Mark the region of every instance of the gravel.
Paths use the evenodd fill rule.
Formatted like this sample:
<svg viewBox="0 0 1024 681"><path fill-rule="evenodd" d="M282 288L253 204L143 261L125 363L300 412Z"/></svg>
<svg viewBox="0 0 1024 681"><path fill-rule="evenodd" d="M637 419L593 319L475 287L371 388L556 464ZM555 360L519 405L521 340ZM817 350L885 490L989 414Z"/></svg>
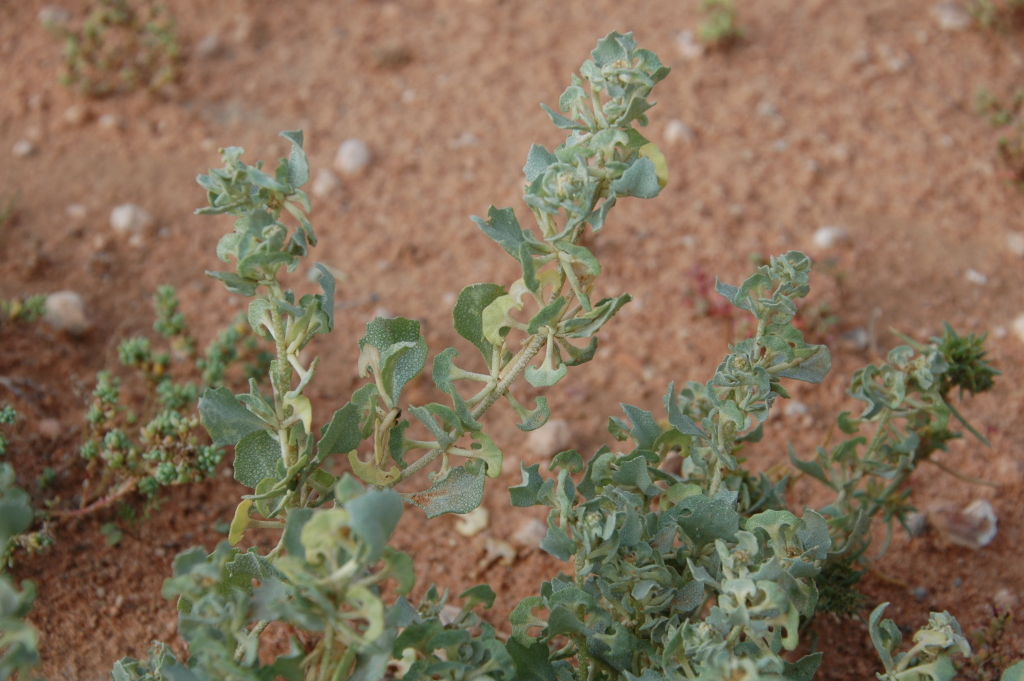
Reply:
<svg viewBox="0 0 1024 681"><path fill-rule="evenodd" d="M357 176L363 174L369 166L371 159L371 153L367 144L362 139L350 138L341 143L336 154L333 166L344 176Z"/></svg>
<svg viewBox="0 0 1024 681"><path fill-rule="evenodd" d="M111 211L110 220L110 226L114 231L122 233L134 232L139 233L148 229L155 224L154 218L144 209L138 205L129 203L117 206Z"/></svg>
<svg viewBox="0 0 1024 681"><path fill-rule="evenodd" d="M73 336L81 335L89 329L90 323L86 314L84 301L76 292L64 290L51 294L46 299L43 321L56 330L66 332Z"/></svg>

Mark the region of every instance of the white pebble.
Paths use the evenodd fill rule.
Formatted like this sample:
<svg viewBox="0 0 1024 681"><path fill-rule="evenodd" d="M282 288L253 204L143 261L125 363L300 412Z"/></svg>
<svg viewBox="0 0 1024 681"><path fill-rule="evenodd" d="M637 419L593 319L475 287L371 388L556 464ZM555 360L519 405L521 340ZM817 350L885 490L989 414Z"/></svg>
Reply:
<svg viewBox="0 0 1024 681"><path fill-rule="evenodd" d="M776 106L771 102L766 100L758 103L756 110L757 115L763 117L768 118L778 116L779 112Z"/></svg>
<svg viewBox="0 0 1024 681"><path fill-rule="evenodd" d="M23 139L16 141L12 148L12 153L18 157L26 157L35 153L36 149L33 143L27 139Z"/></svg>
<svg viewBox="0 0 1024 681"><path fill-rule="evenodd" d="M200 58L205 59L214 58L220 56L224 50L224 46L220 36L216 33L209 33L198 42L195 47L195 54Z"/></svg>
<svg viewBox="0 0 1024 681"><path fill-rule="evenodd" d="M107 130L119 130L124 128L124 120L119 115L112 113L107 113L100 116L97 122L98 126Z"/></svg>
<svg viewBox="0 0 1024 681"><path fill-rule="evenodd" d="M65 331L72 335L80 335L89 329L90 325L86 315L84 302L78 294L72 291L60 291L47 296L43 321L56 330Z"/></svg>
<svg viewBox="0 0 1024 681"><path fill-rule="evenodd" d="M972 20L970 14L958 4L951 2L942 2L933 6L930 11L931 15L941 30L953 32L966 30L970 27Z"/></svg>
<svg viewBox="0 0 1024 681"><path fill-rule="evenodd" d="M1017 337L1024 343L1024 313L1015 319L1011 326L1012 330Z"/></svg>
<svg viewBox="0 0 1024 681"><path fill-rule="evenodd" d="M355 176L363 173L370 163L371 155L369 148L363 140L351 138L346 140L340 145L334 160L334 168L346 176Z"/></svg>
<svg viewBox="0 0 1024 681"><path fill-rule="evenodd" d="M530 432L527 438L527 445L531 452L539 457L549 458L569 448L573 435L569 425L564 419L551 419L546 424L535 430Z"/></svg>
<svg viewBox="0 0 1024 681"><path fill-rule="evenodd" d="M784 408L783 412L786 417L799 417L808 415L810 411L808 405L805 404L796 400L788 400Z"/></svg>
<svg viewBox="0 0 1024 681"><path fill-rule="evenodd" d="M825 249L834 247L840 243L848 241L850 237L846 229L840 226L823 226L816 230L813 236L813 244L819 248Z"/></svg>
<svg viewBox="0 0 1024 681"><path fill-rule="evenodd" d="M320 168L315 176L311 186L311 191L314 196L318 198L325 198L337 191L341 186L340 180L333 171L327 168Z"/></svg>
<svg viewBox="0 0 1024 681"><path fill-rule="evenodd" d="M1008 248L1017 256L1024 257L1024 233L1018 232L1012 232L1007 235L1006 240Z"/></svg>
<svg viewBox="0 0 1024 681"><path fill-rule="evenodd" d="M977 550L990 544L997 533L997 518L990 503L984 500L976 500L960 511L948 505L941 506L932 510L929 514L929 523L945 541L951 544Z"/></svg>
<svg viewBox="0 0 1024 681"><path fill-rule="evenodd" d="M89 121L91 117L91 112L89 108L82 104L73 104L64 111L63 116L66 123L75 127L80 126Z"/></svg>
<svg viewBox="0 0 1024 681"><path fill-rule="evenodd" d="M411 88L406 88L401 94L401 102L404 104L409 104L413 103L416 99L416 90Z"/></svg>
<svg viewBox="0 0 1024 681"><path fill-rule="evenodd" d="M118 232L140 232L151 227L155 222L152 216L143 208L135 204L123 204L114 208L111 213L110 220L110 224L113 229Z"/></svg>
<svg viewBox="0 0 1024 681"><path fill-rule="evenodd" d="M531 518L520 523L512 537L514 542L526 548L538 548L541 542L545 537L547 533L547 528L544 523L536 519Z"/></svg>
<svg viewBox="0 0 1024 681"><path fill-rule="evenodd" d="M1019 599L1015 593L1006 588L1002 588L997 591L993 598L993 605L998 611L1005 612L1012 612L1016 610L1019 604Z"/></svg>
<svg viewBox="0 0 1024 681"><path fill-rule="evenodd" d="M37 15L38 20L44 27L49 29L62 27L66 25L71 21L72 17L71 13L64 8L52 6L47 6L40 10Z"/></svg>
<svg viewBox="0 0 1024 681"><path fill-rule="evenodd" d="M680 55L685 59L690 60L700 58L705 52L705 46L696 39L692 31L683 31L675 34L675 43Z"/></svg>
<svg viewBox="0 0 1024 681"><path fill-rule="evenodd" d="M486 508L481 506L466 514L461 515L456 522L455 531L465 537L472 537L478 534L487 528L489 524L489 513Z"/></svg>
<svg viewBox="0 0 1024 681"><path fill-rule="evenodd" d="M670 145L674 145L684 141L688 142L693 139L693 131L680 119L671 119L665 127L664 136L665 142Z"/></svg>
<svg viewBox="0 0 1024 681"><path fill-rule="evenodd" d="M77 222L85 219L88 213L88 209L84 204L78 203L71 203L65 209L65 214L69 219Z"/></svg>
<svg viewBox="0 0 1024 681"><path fill-rule="evenodd" d="M983 286L987 284L988 278L985 274L969 268L965 273L965 277L969 282L979 286Z"/></svg>

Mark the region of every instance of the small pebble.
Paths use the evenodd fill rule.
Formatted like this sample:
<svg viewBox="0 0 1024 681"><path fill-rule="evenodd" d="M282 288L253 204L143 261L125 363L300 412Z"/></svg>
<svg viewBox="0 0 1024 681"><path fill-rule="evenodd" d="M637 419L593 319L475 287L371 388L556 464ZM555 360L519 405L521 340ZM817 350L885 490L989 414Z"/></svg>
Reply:
<svg viewBox="0 0 1024 681"><path fill-rule="evenodd" d="M805 404L796 400L788 400L783 410L784 415L788 417L797 417L809 415L809 407Z"/></svg>
<svg viewBox="0 0 1024 681"><path fill-rule="evenodd" d="M401 94L400 100L404 104L409 104L413 103L416 99L416 90L412 88L406 88Z"/></svg>
<svg viewBox="0 0 1024 681"><path fill-rule="evenodd" d="M757 115L762 117L769 118L774 117L779 115L779 111L772 102L766 100L759 103L756 108Z"/></svg>
<svg viewBox="0 0 1024 681"><path fill-rule="evenodd" d="M202 59L209 59L218 57L222 55L224 51L224 44L218 33L209 33L196 44L194 51L196 56Z"/></svg>
<svg viewBox="0 0 1024 681"><path fill-rule="evenodd" d="M35 145L29 139L20 139L12 147L12 153L18 157L26 157L35 153L36 149Z"/></svg>
<svg viewBox="0 0 1024 681"><path fill-rule="evenodd" d="M983 286L987 284L988 278L986 275L970 268L965 271L965 277L969 282L979 286Z"/></svg>
<svg viewBox="0 0 1024 681"><path fill-rule="evenodd" d="M1024 313L1016 318L1013 322L1011 326L1012 330L1017 337L1024 343Z"/></svg>
<svg viewBox="0 0 1024 681"><path fill-rule="evenodd" d="M549 458L569 448L573 435L569 425L564 419L551 419L546 424L535 430L530 432L527 438L527 446L532 453L539 457Z"/></svg>
<svg viewBox="0 0 1024 681"><path fill-rule="evenodd" d="M961 577L957 577L953 580L953 584L955 588L959 588L963 586L963 580Z"/></svg>
<svg viewBox="0 0 1024 681"><path fill-rule="evenodd" d="M98 126L107 130L120 130L124 128L124 121L122 117L113 113L107 113L100 116L97 122Z"/></svg>
<svg viewBox="0 0 1024 681"><path fill-rule="evenodd" d="M359 139L351 138L346 140L340 145L334 160L334 166L343 176L355 176L364 173L371 161L371 153L366 143Z"/></svg>
<svg viewBox="0 0 1024 681"><path fill-rule="evenodd" d="M87 217L88 211L87 207L83 204L79 203L71 203L65 209L65 214L70 220L77 221L82 221Z"/></svg>
<svg viewBox="0 0 1024 681"><path fill-rule="evenodd" d="M675 35L675 42L678 52L684 59L691 60L699 58L705 54L705 46L696 39L692 31L681 31Z"/></svg>
<svg viewBox="0 0 1024 681"><path fill-rule="evenodd" d="M693 131L680 119L672 119L667 124L665 128L664 135L665 142L670 145L674 145L684 141L689 143L693 138Z"/></svg>
<svg viewBox="0 0 1024 681"><path fill-rule="evenodd" d="M135 204L123 204L114 208L111 213L110 220L111 227L117 232L140 232L147 229L153 225L155 221L151 215L143 208Z"/></svg>
<svg viewBox="0 0 1024 681"><path fill-rule="evenodd" d="M913 597L919 600L924 600L928 595L928 590L924 587L917 587L912 590L911 593Z"/></svg>
<svg viewBox="0 0 1024 681"><path fill-rule="evenodd" d="M61 7L47 6L40 10L37 16L40 23L46 28L50 29L62 27L70 23L72 16L69 11Z"/></svg>
<svg viewBox="0 0 1024 681"><path fill-rule="evenodd" d="M541 542L545 537L547 533L547 528L545 524L539 520L532 518L520 523L512 537L512 540L525 548L531 549L538 548Z"/></svg>
<svg viewBox="0 0 1024 681"><path fill-rule="evenodd" d="M941 30L951 32L962 31L970 28L972 21L970 14L963 8L959 4L951 2L942 2L933 6L930 11L931 15Z"/></svg>
<svg viewBox="0 0 1024 681"><path fill-rule="evenodd" d="M816 247L823 249L833 248L841 243L849 241L850 237L846 229L840 226L823 226L816 230L813 236L813 242Z"/></svg>
<svg viewBox="0 0 1024 681"><path fill-rule="evenodd" d="M487 528L489 524L489 513L486 508L481 506L466 514L461 515L456 522L455 531L465 537L472 537L478 534Z"/></svg>
<svg viewBox="0 0 1024 681"><path fill-rule="evenodd" d="M68 124L75 127L81 126L89 121L92 115L90 109L86 106L82 104L73 104L66 109L63 114L64 121Z"/></svg>
<svg viewBox="0 0 1024 681"><path fill-rule="evenodd" d="M335 173L327 168L320 168L315 176L311 186L311 193L318 198L325 198L339 190L341 186L341 182Z"/></svg>
<svg viewBox="0 0 1024 681"><path fill-rule="evenodd" d="M990 503L984 500L976 500L962 510L946 505L933 509L928 516L929 523L945 541L951 544L977 550L987 546L997 534L997 518Z"/></svg>
<svg viewBox="0 0 1024 681"><path fill-rule="evenodd" d="M40 435L52 440L56 439L61 434L62 428L61 423L58 419L50 418L39 419L37 423L37 429Z"/></svg>
<svg viewBox="0 0 1024 681"><path fill-rule="evenodd" d="M1007 235L1006 240L1008 248L1017 256L1024 257L1024 233L1018 232L1012 232Z"/></svg>
<svg viewBox="0 0 1024 681"><path fill-rule="evenodd" d="M1002 339L1007 337L1008 331L1006 327L1000 325L994 327L992 331L993 337L997 339Z"/></svg>
<svg viewBox="0 0 1024 681"><path fill-rule="evenodd" d="M60 291L47 296L43 321L56 330L65 331L71 335L75 336L83 334L90 326L85 310L84 302L78 294L72 291Z"/></svg>
<svg viewBox="0 0 1024 681"><path fill-rule="evenodd" d="M916 511L912 511L906 515L906 528L910 536L914 538L921 537L927 529L927 518L925 514Z"/></svg>
<svg viewBox="0 0 1024 681"><path fill-rule="evenodd" d="M96 597L97 599L101 599L105 598L106 594L106 590L102 587L97 587L95 591Z"/></svg>

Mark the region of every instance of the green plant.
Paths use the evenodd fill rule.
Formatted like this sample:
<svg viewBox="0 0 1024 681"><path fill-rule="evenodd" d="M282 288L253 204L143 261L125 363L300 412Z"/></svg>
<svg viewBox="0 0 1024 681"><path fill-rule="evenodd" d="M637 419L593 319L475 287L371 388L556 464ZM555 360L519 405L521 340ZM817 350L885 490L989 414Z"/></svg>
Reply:
<svg viewBox="0 0 1024 681"><path fill-rule="evenodd" d="M19 299L0 300L0 312L3 316L0 321L19 321L30 322L35 321L45 314L47 295L32 295L23 300Z"/></svg>
<svg viewBox="0 0 1024 681"><path fill-rule="evenodd" d="M1024 0L971 0L968 5L968 11L977 24L986 29L1004 32L1020 27L1024 20Z"/></svg>
<svg viewBox="0 0 1024 681"><path fill-rule="evenodd" d="M588 223L597 232L619 196L655 197L667 178L662 155L632 125L645 125L651 88L669 71L627 35L612 33L600 42L548 117L570 135L553 153L535 145L527 156L525 197L540 230L523 229L511 209L492 209L476 224L520 264L523 276L508 286L475 283L462 291L452 311L456 331L482 354L486 374L458 368L453 347L434 355L431 378L451 404L406 405L400 400L403 387L426 366L428 351L416 321L375 318L359 345L358 367L368 381L318 429L306 391L318 361L303 362L301 351L315 335L332 329L334 280L321 264L320 293L297 296L278 279L298 266L316 242L302 185L310 178L301 132L281 133L293 146L272 175L242 162L241 148L223 149L224 167L199 178L211 206L198 212L234 216L234 231L221 239L216 252L233 270L208 273L234 293L251 297L247 319L253 331L274 343L268 395L251 379L248 392L235 395L224 386L205 389L198 411L216 446L235 446L234 477L251 490L237 506L227 539L208 554L201 546L178 554L162 593L177 602L179 634L189 648L184 662L164 643L154 643L146 660L123 658L112 670L113 681L299 680L530 681L812 679L822 653L790 661L802 628L820 608L847 614L860 610L855 587L869 547L868 530L876 517L890 528L908 511L906 480L917 464L954 437L950 418L966 423L946 399L954 389L983 392L997 373L985 362L981 339L953 334L892 349L885 363L856 372L849 393L867 405L859 415L841 414L837 423L850 438L807 461L790 456L799 473L820 481L836 494L831 505L796 516L785 505L786 481L747 472L739 455L760 440L773 403L788 396L784 381L820 382L831 367L828 348L806 342L793 322L798 300L808 295L810 260L798 251L770 259L737 288L718 281L716 291L751 319L751 336L732 345L710 381L667 387L664 421L631 404L607 425L614 440L633 444L623 453L605 445L587 460L573 449L556 455L545 477L537 464L522 467L523 483L510 489L512 505L549 507L543 550L571 563L572 573L547 580L511 613L512 636L504 643L475 610L492 606L495 595L485 584L461 593L458 614L444 612L450 595L431 587L415 606L406 598L413 586L412 558L387 546L408 502L430 515L470 512L481 503L486 478L500 471L502 451L485 432L480 417L503 396L521 419L520 430L538 428L549 416L543 396L528 410L510 392L520 374L535 387L553 386L574 365L593 359L599 330L630 298L592 299L600 262L578 242ZM951 655L970 651L952 616L933 613L908 652L898 653L902 637L878 607L870 616L870 632L885 669L883 680L952 679ZM285 653L272 654L260 636L272 621L302 633ZM123 347L123 356L158 379L160 364L138 343ZM273 550L235 548L252 528L280 533ZM355 476L330 474L325 466L337 454L346 458ZM686 458L679 475L665 469L676 452ZM482 384L469 398L458 389L467 381ZM101 403L114 388L109 380L96 393Z"/></svg>
<svg viewBox="0 0 1024 681"><path fill-rule="evenodd" d="M980 88L976 95L976 108L980 115L985 116L992 127L1000 129L1000 134L997 143L997 153L1007 170L1008 179L1020 189L1024 189L1024 120L1021 116L1022 108L1024 104L1024 89L1015 92L1008 106L984 88Z"/></svg>
<svg viewBox="0 0 1024 681"><path fill-rule="evenodd" d="M33 513L28 494L14 485L15 477L13 469L7 463L0 463L0 679L6 680L17 675L21 678L29 678L28 674L38 663L38 632L24 619L30 610L36 594L35 586L27 580L22 582L20 591L4 572L8 562L9 553L15 538L26 530L32 523Z"/></svg>
<svg viewBox="0 0 1024 681"><path fill-rule="evenodd" d="M86 96L99 97L128 92L141 88L156 91L177 79L180 52L175 35L173 20L165 8L153 0L141 0L137 6L126 0L97 0L87 17L77 29L61 24L47 25L50 30L64 41L64 71L60 82Z"/></svg>
<svg viewBox="0 0 1024 681"><path fill-rule="evenodd" d="M698 37L706 44L710 46L725 49L729 48L743 37L744 31L738 26L735 7L735 0L700 0L702 19L697 31Z"/></svg>

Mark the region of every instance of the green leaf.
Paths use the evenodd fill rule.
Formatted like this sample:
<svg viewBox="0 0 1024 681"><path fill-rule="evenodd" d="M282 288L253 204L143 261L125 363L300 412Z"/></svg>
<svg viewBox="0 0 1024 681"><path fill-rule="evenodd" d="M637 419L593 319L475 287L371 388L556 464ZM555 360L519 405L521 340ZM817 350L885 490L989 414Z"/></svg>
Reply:
<svg viewBox="0 0 1024 681"><path fill-rule="evenodd" d="M255 296L258 283L255 279L244 278L232 272L207 270L205 273L209 276L222 282L229 292L248 297Z"/></svg>
<svg viewBox="0 0 1024 681"><path fill-rule="evenodd" d="M557 162L557 157L553 154L549 152L542 146L535 144L532 145L525 165L523 171L526 177L527 183L531 183L538 177L543 174L548 167L553 163Z"/></svg>
<svg viewBox="0 0 1024 681"><path fill-rule="evenodd" d="M546 397L540 395L536 399L536 407L532 410L528 410L513 397L510 391L506 391L505 396L512 406L514 410L521 420L521 423L516 424L519 429L525 432L535 430L546 423L550 415L549 409L547 405Z"/></svg>
<svg viewBox="0 0 1024 681"><path fill-rule="evenodd" d="M235 447L234 474L235 479L247 487L255 489L261 480L268 478L280 479L280 474L278 470L282 461L280 444L265 430L259 430L250 433L241 439Z"/></svg>
<svg viewBox="0 0 1024 681"><path fill-rule="evenodd" d="M560 326L562 330L561 335L570 338L588 337L593 335L627 303L632 300L631 294L624 294L613 299L605 299L599 302L589 313L564 321Z"/></svg>
<svg viewBox="0 0 1024 681"><path fill-rule="evenodd" d="M360 430L361 423L363 416L358 408L350 401L343 407L336 411L330 422L320 430L320 439L317 444L317 463L323 462L328 456L355 450L363 439Z"/></svg>
<svg viewBox="0 0 1024 681"><path fill-rule="evenodd" d="M314 263L314 267L320 272L320 276L317 280L323 292L314 297L320 301L320 309L327 319L326 328L321 328L319 333L326 333L332 330L334 325L334 299L336 284L334 277L327 267L319 263Z"/></svg>
<svg viewBox="0 0 1024 681"><path fill-rule="evenodd" d="M377 318L367 324L367 332L358 343L361 351L368 345L375 347L380 353L379 363L382 383L389 391L392 402L397 402L400 394L405 385L422 370L426 363L427 353L426 342L420 334L420 325L418 321L397 317L392 319Z"/></svg>
<svg viewBox="0 0 1024 681"><path fill-rule="evenodd" d="M1019 661L1007 668L1002 674L999 681L1024 681L1024 661Z"/></svg>
<svg viewBox="0 0 1024 681"><path fill-rule="evenodd" d="M271 326L271 312L274 308L273 304L268 300L262 297L257 297L250 302L247 315L249 324L254 333L268 340L272 338L270 331Z"/></svg>
<svg viewBox="0 0 1024 681"><path fill-rule="evenodd" d="M540 310L529 322L527 332L531 335L536 334L543 327L550 324L559 314L565 306L565 297L559 296Z"/></svg>
<svg viewBox="0 0 1024 681"><path fill-rule="evenodd" d="M347 502L344 507L349 514L349 524L352 529L370 548L367 560L371 562L377 561L397 525L403 510L402 500L397 493L391 490L370 491Z"/></svg>
<svg viewBox="0 0 1024 681"><path fill-rule="evenodd" d="M295 131L285 131L280 133L280 136L290 141L292 145L288 160L288 175L289 183L294 187L298 187L306 183L309 179L309 168L307 156L303 150L303 134L301 130Z"/></svg>
<svg viewBox="0 0 1024 681"><path fill-rule="evenodd" d="M33 516L29 494L18 488L11 487L4 489L0 489L3 495L0 499L0 553L4 552L10 539L22 533L32 524Z"/></svg>
<svg viewBox="0 0 1024 681"><path fill-rule="evenodd" d="M207 388L197 404L201 422L210 435L214 444L220 446L237 444L242 438L256 431L265 429L267 425L255 415L245 408L225 386L215 389Z"/></svg>
<svg viewBox="0 0 1024 681"><path fill-rule="evenodd" d="M583 472L585 465L582 456L575 450L566 450L555 455L552 460L549 469L553 471L557 468L565 468L572 474L577 474Z"/></svg>
<svg viewBox="0 0 1024 681"><path fill-rule="evenodd" d="M683 498L671 510L663 512L659 520L659 527L663 527L674 521L695 544L695 549L699 551L702 547L719 539L729 542L734 540L738 530L740 517L729 503L720 498L711 498L701 495L694 495Z"/></svg>
<svg viewBox="0 0 1024 681"><path fill-rule="evenodd" d="M523 479L523 483L509 488L511 503L513 507L528 507L545 503L538 495L545 483L544 479L539 475L539 464L533 464L527 467L524 463L520 463Z"/></svg>
<svg viewBox="0 0 1024 681"><path fill-rule="evenodd" d="M637 160L626 170L620 178L611 183L610 190L621 196L634 196L639 198L648 199L656 197L660 192L661 188L655 164L650 158L643 157Z"/></svg>
<svg viewBox="0 0 1024 681"><path fill-rule="evenodd" d="M546 643L535 642L530 645L524 645L514 636L506 640L505 647L514 663L516 671L515 681L559 681L553 665L549 660L549 648Z"/></svg>
<svg viewBox="0 0 1024 681"><path fill-rule="evenodd" d="M508 641L515 641L523 646L531 645L537 643L537 638L528 635L529 629L536 627L546 628L546 622L533 614L533 609L545 606L544 599L539 596L523 598L509 615L509 621L512 626L512 635ZM545 651L549 650L546 644L538 644L543 646ZM515 654L512 659L516 659Z"/></svg>
<svg viewBox="0 0 1024 681"><path fill-rule="evenodd" d="M869 616L869 630L872 642L887 672L893 669L894 663L892 652L902 644L902 635L899 630L891 620L881 621L882 615L890 603L886 602L877 606Z"/></svg>
<svg viewBox="0 0 1024 681"><path fill-rule="evenodd" d="M585 348L579 348L573 345L560 336L556 336L559 346L569 355L569 359L564 362L567 366L577 366L592 360L596 352L598 345L598 339L596 336L591 338L588 344ZM560 352L556 359L560 361Z"/></svg>
<svg viewBox="0 0 1024 681"><path fill-rule="evenodd" d="M397 582L395 589L396 593L403 595L408 594L415 584L415 573L411 556L386 545L380 558L385 562L386 568Z"/></svg>
<svg viewBox="0 0 1024 681"><path fill-rule="evenodd" d="M505 337L511 328L513 320L509 314L511 309L521 309L522 305L517 303L510 295L502 295L491 302L483 311L481 316L483 337L494 346L501 346Z"/></svg>
<svg viewBox="0 0 1024 681"><path fill-rule="evenodd" d="M554 111L549 107L542 103L541 106L547 114L556 127L562 129L581 130L585 130L586 126L580 124Z"/></svg>
<svg viewBox="0 0 1024 681"><path fill-rule="evenodd" d="M469 467L460 466L451 469L446 477L425 491L401 495L405 500L423 509L429 519L446 513L466 514L477 508L483 499L485 474L483 466L477 466L475 472L470 472Z"/></svg>
<svg viewBox="0 0 1024 681"><path fill-rule="evenodd" d="M539 547L546 552L562 561L568 561L576 551L576 545L568 536L564 530L555 524L554 520L558 515L558 509L552 509L548 518L548 530L544 538L540 543Z"/></svg>
<svg viewBox="0 0 1024 681"><path fill-rule="evenodd" d="M495 601L496 595L492 588L487 584L479 584L464 591L457 597L465 601L463 608L470 611L477 604L483 604L485 609L490 609Z"/></svg>
<svg viewBox="0 0 1024 681"><path fill-rule="evenodd" d="M463 289L459 296L453 311L454 328L461 336L475 345L480 350L489 366L492 359L492 344L485 339L483 331L482 313L494 300L504 295L505 291L503 287L490 283L481 283L468 286Z"/></svg>
<svg viewBox="0 0 1024 681"><path fill-rule="evenodd" d="M638 449L651 450L657 438L661 434L661 430L654 418L652 413L627 404L620 404L622 408L634 426L629 433Z"/></svg>
<svg viewBox="0 0 1024 681"><path fill-rule="evenodd" d="M482 428L481 424L474 419L470 410L461 396L455 388L451 381L451 374L454 368L453 361L459 354L454 348L447 348L434 357L432 371L432 378L439 389L449 395L452 400L455 412L462 423L463 428L470 431L478 431Z"/></svg>
<svg viewBox="0 0 1024 681"><path fill-rule="evenodd" d="M821 663L824 653L818 652L803 657L795 663L791 663L787 661L783 660L783 677L788 681L812 681L817 670Z"/></svg>
<svg viewBox="0 0 1024 681"><path fill-rule="evenodd" d="M523 232L512 208L497 209L493 205L489 207L486 220L476 216L470 217L487 236L496 242L510 255L518 260L520 246L524 241Z"/></svg>
<svg viewBox="0 0 1024 681"><path fill-rule="evenodd" d="M808 350L814 350L812 354L799 365L782 371L774 372L779 377L789 378L815 384L821 382L828 373L831 367L831 360L828 348L824 345L817 345L798 352L807 353Z"/></svg>
<svg viewBox="0 0 1024 681"><path fill-rule="evenodd" d="M830 486L833 486L821 465L818 461L805 461L798 458L791 444L789 446L789 455L790 461L794 467L806 474Z"/></svg>
<svg viewBox="0 0 1024 681"><path fill-rule="evenodd" d="M476 432L471 434L472 439L481 446L479 447L473 447L472 451L477 452L474 456L485 463L487 477L492 478L496 478L500 475L502 466L502 452L494 443L492 439L483 432Z"/></svg>
<svg viewBox="0 0 1024 681"><path fill-rule="evenodd" d="M558 383L567 373L567 366L563 363L556 369L551 369L544 365L538 368L528 366L524 373L525 380L535 387L549 387Z"/></svg>
<svg viewBox="0 0 1024 681"><path fill-rule="evenodd" d="M805 509L801 524L797 531L797 536L800 540L805 550L813 551L813 560L825 560L832 545L827 523L821 515L810 509Z"/></svg>
<svg viewBox="0 0 1024 681"><path fill-rule="evenodd" d="M600 274L602 270L600 263L590 250L582 246L566 242L559 242L557 246L558 250L563 251L571 257L573 262L583 265L587 274L595 276Z"/></svg>
<svg viewBox="0 0 1024 681"><path fill-rule="evenodd" d="M313 509L307 508L296 508L289 511L286 518L282 541L286 551L290 555L295 556L301 559L305 559L305 549L301 541L301 534L303 526L308 522L313 513Z"/></svg>

